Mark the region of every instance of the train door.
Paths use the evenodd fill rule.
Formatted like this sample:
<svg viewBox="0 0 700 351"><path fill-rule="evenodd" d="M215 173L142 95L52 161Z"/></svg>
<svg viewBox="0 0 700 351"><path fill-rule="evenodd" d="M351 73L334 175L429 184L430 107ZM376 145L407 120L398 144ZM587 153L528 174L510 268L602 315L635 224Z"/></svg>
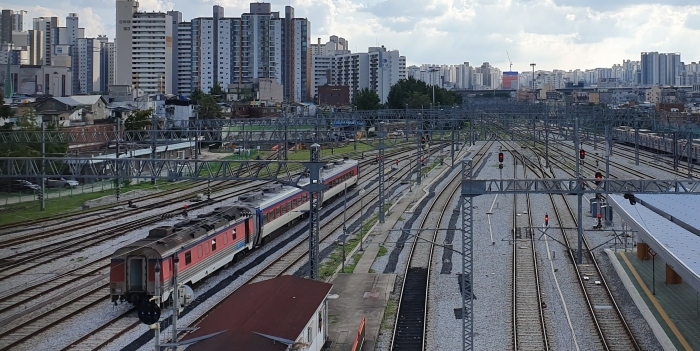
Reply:
<svg viewBox="0 0 700 351"><path fill-rule="evenodd" d="M142 256L135 256L129 258L127 268L128 285L127 290L130 291L145 291L147 279L146 258Z"/></svg>
<svg viewBox="0 0 700 351"><path fill-rule="evenodd" d="M247 245L250 241L251 225L251 218L249 218L245 220L245 241Z"/></svg>

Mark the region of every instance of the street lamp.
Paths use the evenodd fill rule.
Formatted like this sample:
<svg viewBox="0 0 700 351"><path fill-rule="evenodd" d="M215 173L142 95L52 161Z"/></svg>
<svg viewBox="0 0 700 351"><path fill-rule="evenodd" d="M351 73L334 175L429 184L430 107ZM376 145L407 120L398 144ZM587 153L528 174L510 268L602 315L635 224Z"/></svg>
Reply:
<svg viewBox="0 0 700 351"><path fill-rule="evenodd" d="M535 89L535 69L536 63L531 63L530 65L532 68L532 86L533 92Z"/></svg>
<svg viewBox="0 0 700 351"><path fill-rule="evenodd" d="M361 204L360 215L361 213L360 234L360 239L359 237L360 243L360 251L364 251L363 246L363 238L364 216L363 212L364 210L363 201L365 193L365 189L361 189L359 192Z"/></svg>
<svg viewBox="0 0 700 351"><path fill-rule="evenodd" d="M432 103L434 107L435 105L435 84L432 73L437 72L440 70L436 68L431 68L429 72L431 72L432 93Z"/></svg>

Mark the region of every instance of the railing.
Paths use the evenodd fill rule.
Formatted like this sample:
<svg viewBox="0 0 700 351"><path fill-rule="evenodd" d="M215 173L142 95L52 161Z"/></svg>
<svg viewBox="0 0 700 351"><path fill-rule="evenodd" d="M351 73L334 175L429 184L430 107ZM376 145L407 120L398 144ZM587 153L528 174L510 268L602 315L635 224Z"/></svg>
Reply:
<svg viewBox="0 0 700 351"><path fill-rule="evenodd" d="M365 339L365 318L364 315L361 321L360 326L358 329L356 337L352 347L349 351L359 351L362 349Z"/></svg>

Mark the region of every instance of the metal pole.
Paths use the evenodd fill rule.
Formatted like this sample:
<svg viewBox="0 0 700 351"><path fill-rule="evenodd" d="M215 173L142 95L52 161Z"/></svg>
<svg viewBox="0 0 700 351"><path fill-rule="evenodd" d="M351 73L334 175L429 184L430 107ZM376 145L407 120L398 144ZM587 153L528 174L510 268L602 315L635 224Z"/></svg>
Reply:
<svg viewBox="0 0 700 351"><path fill-rule="evenodd" d="M360 212L361 216L360 231L360 251L364 251L363 246L363 241L364 221L364 209L363 202L365 191L364 189L361 189L360 192L361 207Z"/></svg>
<svg viewBox="0 0 700 351"><path fill-rule="evenodd" d="M467 351L473 350L473 294L472 290L474 285L473 278L473 205L472 207L473 196L463 192L460 198L462 215L462 248L463 252L462 259L462 277L461 281L462 289L462 326L463 330L462 339L462 350ZM472 159L465 158L462 165L462 185L473 177Z"/></svg>
<svg viewBox="0 0 700 351"><path fill-rule="evenodd" d="M635 165L638 166L639 166L639 123L635 121Z"/></svg>
<svg viewBox="0 0 700 351"><path fill-rule="evenodd" d="M40 210L43 211L45 210L45 194L46 196L45 187L45 132L46 126L43 121L41 124L41 142L42 140L41 149L42 158L41 169L41 184L40 190L41 194L40 205ZM60 189L59 192L60 195Z"/></svg>
<svg viewBox="0 0 700 351"><path fill-rule="evenodd" d="M319 226L320 218L319 214L322 201L323 190L320 177L320 145L315 143L310 148L310 160L309 167L310 173L310 182L307 189L309 193L309 273L310 279L315 280L320 279L319 272L319 237L320 230Z"/></svg>
<svg viewBox="0 0 700 351"><path fill-rule="evenodd" d="M652 294L655 295L655 255L652 255L652 290L653 290Z"/></svg>
<svg viewBox="0 0 700 351"><path fill-rule="evenodd" d="M160 273L161 267L159 261L156 261L156 265L154 269L155 273L154 291L157 297L157 304L160 309L161 303L160 298L162 295L160 284ZM160 351L160 323L158 320L155 324L156 326L154 329L155 337L154 335L155 351Z"/></svg>
<svg viewBox="0 0 700 351"><path fill-rule="evenodd" d="M452 159L451 165L454 166L454 161L455 141L455 122L453 121L451 121L452 128L451 139L451 161Z"/></svg>
<svg viewBox="0 0 700 351"><path fill-rule="evenodd" d="M119 158L120 152L120 127L121 121L119 117L117 118L116 135L116 150L115 161L116 183L116 198L119 202L120 194L120 185L121 181L120 176Z"/></svg>
<svg viewBox="0 0 700 351"><path fill-rule="evenodd" d="M583 239L582 216L582 204L583 194L580 190L577 195L578 203L578 216L577 221L578 241L577 264L582 264L582 243ZM578 117L576 117L575 120L574 136L575 150L580 153L579 135L578 122ZM576 178L579 183L578 186L583 188L582 177L580 171L580 164L583 160L577 159L577 155L574 155L574 159L576 162Z"/></svg>
<svg viewBox="0 0 700 351"><path fill-rule="evenodd" d="M173 257L173 290L172 294L173 298L172 315L172 343L177 345L177 338L178 334L177 329L177 322L179 313L178 292L178 270L179 258L176 253ZM177 346L173 346L173 351L177 351Z"/></svg>
<svg viewBox="0 0 700 351"><path fill-rule="evenodd" d="M687 153L687 160L688 178L691 179L692 177L692 173L691 175L692 169L692 159L693 141L693 137L692 132L688 132Z"/></svg>
<svg viewBox="0 0 700 351"><path fill-rule="evenodd" d="M379 127L379 154L378 163L379 197L379 222L384 224L385 220L385 199L384 164L384 122L380 122Z"/></svg>
<svg viewBox="0 0 700 351"><path fill-rule="evenodd" d="M550 167L549 160L549 126L548 119L545 119L545 143L546 147L545 154L545 167L548 168Z"/></svg>
<svg viewBox="0 0 700 351"><path fill-rule="evenodd" d="M344 189L344 201L343 222L343 230L342 251L342 273L345 273L345 261L346 257L345 248L345 244L347 232L346 222L347 200L347 184L345 184Z"/></svg>
<svg viewBox="0 0 700 351"><path fill-rule="evenodd" d="M151 135L151 162L155 162L156 156L157 158L156 151L156 136L157 126L155 113L151 115L152 122ZM154 176L151 179L151 184L154 185L156 184L156 180ZM195 147L196 149L196 145L195 143ZM155 166L154 168L151 169L155 169ZM195 153L196 155L196 150Z"/></svg>

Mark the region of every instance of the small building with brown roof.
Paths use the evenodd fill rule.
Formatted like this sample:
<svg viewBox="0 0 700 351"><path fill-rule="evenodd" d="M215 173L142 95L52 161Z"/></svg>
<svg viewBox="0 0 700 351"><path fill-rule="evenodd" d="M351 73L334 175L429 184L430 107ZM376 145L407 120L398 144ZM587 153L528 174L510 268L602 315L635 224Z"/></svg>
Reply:
<svg viewBox="0 0 700 351"><path fill-rule="evenodd" d="M331 289L331 284L288 275L284 275L266 281L245 285L228 297L212 311L195 327L199 328L185 337L182 342L223 331L222 333L187 346L186 351L207 351L216 350L239 351L278 351L293 350L320 351L326 341L328 321L326 299Z"/></svg>

